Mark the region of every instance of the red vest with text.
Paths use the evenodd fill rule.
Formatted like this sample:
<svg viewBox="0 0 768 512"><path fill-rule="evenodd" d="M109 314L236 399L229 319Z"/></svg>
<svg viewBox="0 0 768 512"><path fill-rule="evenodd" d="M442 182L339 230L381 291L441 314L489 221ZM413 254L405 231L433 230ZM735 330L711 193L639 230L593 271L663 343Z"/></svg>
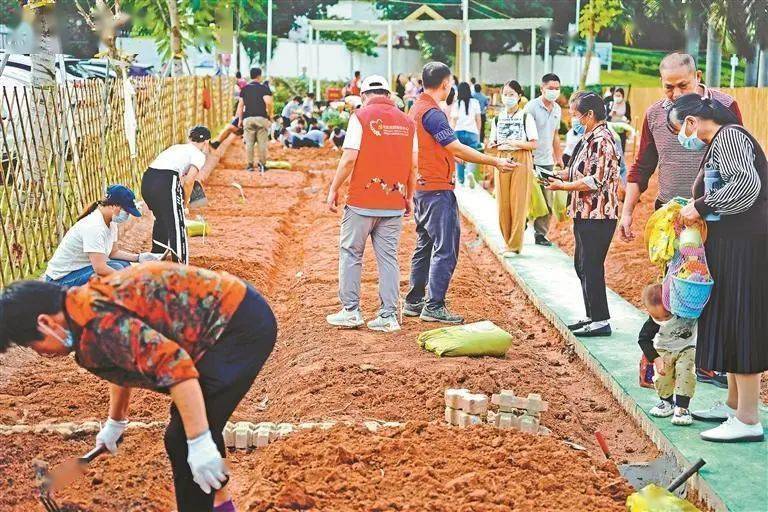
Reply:
<svg viewBox="0 0 768 512"><path fill-rule="evenodd" d="M437 142L431 134L425 130L422 121L424 114L431 109L440 107L433 98L423 92L411 108L409 114L415 122L418 142L418 174L416 190L421 191L453 190L455 185L454 176L454 158L448 150Z"/></svg>
<svg viewBox="0 0 768 512"><path fill-rule="evenodd" d="M408 180L412 165L413 140L415 129L413 121L396 107L393 101L385 97L374 97L354 114L361 124L363 133L359 151L351 177L347 200L347 204L355 207L375 209L404 209Z"/></svg>

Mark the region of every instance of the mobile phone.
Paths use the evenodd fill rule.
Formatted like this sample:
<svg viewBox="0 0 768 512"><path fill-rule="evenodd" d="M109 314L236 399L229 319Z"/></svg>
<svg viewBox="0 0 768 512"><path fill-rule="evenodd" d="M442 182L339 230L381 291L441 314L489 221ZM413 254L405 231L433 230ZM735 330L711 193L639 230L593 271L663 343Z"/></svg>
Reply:
<svg viewBox="0 0 768 512"><path fill-rule="evenodd" d="M548 179L553 179L563 181L558 175L544 168L539 166L535 166L534 168L538 178L546 182Z"/></svg>

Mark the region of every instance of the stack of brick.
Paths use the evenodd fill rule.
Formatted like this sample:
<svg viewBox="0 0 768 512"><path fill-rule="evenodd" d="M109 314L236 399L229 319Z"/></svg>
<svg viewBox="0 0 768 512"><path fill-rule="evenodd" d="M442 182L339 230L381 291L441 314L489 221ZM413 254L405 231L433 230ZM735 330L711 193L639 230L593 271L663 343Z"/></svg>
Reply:
<svg viewBox="0 0 768 512"><path fill-rule="evenodd" d="M483 423L483 415L488 411L488 399L487 395L470 393L469 389L447 389L445 392L445 419L449 424L463 427Z"/></svg>
<svg viewBox="0 0 768 512"><path fill-rule="evenodd" d="M249 422L242 422L232 423L228 422L223 431L225 446L232 449L240 449L261 448L265 447L272 441L278 438L286 436L293 432L293 425L286 423L277 424L268 422L264 422L256 424Z"/></svg>
<svg viewBox="0 0 768 512"><path fill-rule="evenodd" d="M533 434L548 433L547 429L540 425L540 413L548 409L548 403L542 400L539 394L528 393L527 398L517 397L512 390L502 390L497 394L492 394L491 403L497 406L498 411L488 411L487 422L501 429L516 429Z"/></svg>

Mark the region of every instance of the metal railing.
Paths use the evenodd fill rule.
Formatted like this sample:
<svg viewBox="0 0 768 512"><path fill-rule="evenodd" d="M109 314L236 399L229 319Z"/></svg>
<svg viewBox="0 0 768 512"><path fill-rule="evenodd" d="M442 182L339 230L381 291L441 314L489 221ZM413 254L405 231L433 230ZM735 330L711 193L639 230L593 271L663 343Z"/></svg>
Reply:
<svg viewBox="0 0 768 512"><path fill-rule="evenodd" d="M16 279L33 276L42 270L62 237L85 206L102 197L107 184L122 183L138 192L142 173L158 152L172 144L185 141L188 128L196 124L205 124L213 129L222 125L231 117L233 81L225 77L195 77L129 79L135 93L132 102L135 113L135 153L132 157L125 124L126 96L123 80L91 80L40 87L0 86L0 231L0 288Z"/></svg>

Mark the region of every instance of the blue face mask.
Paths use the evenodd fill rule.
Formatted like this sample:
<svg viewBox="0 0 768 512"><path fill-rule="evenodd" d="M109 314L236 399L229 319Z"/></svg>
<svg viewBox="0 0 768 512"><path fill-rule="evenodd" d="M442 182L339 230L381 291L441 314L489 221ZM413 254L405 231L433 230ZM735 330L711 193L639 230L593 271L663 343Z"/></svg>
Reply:
<svg viewBox="0 0 768 512"><path fill-rule="evenodd" d="M573 120L573 124L572 128L575 134L578 135L582 135L585 131L585 127L581 122L579 118L574 117Z"/></svg>
<svg viewBox="0 0 768 512"><path fill-rule="evenodd" d="M113 216L113 217L112 221L118 224L125 222L129 219L129 215L127 211L123 210L121 210L117 215Z"/></svg>
<svg viewBox="0 0 768 512"><path fill-rule="evenodd" d="M678 134L678 140L682 147L688 150L698 151L703 149L706 147L706 143L697 137L697 129L689 136L685 134L685 129L686 125L684 121L680 131Z"/></svg>
<svg viewBox="0 0 768 512"><path fill-rule="evenodd" d="M63 335L58 333L49 327L42 324L38 324L39 329L45 332L49 335L55 338L65 347L69 349L73 348L74 342L74 338L72 334L69 330L61 328L64 334Z"/></svg>

